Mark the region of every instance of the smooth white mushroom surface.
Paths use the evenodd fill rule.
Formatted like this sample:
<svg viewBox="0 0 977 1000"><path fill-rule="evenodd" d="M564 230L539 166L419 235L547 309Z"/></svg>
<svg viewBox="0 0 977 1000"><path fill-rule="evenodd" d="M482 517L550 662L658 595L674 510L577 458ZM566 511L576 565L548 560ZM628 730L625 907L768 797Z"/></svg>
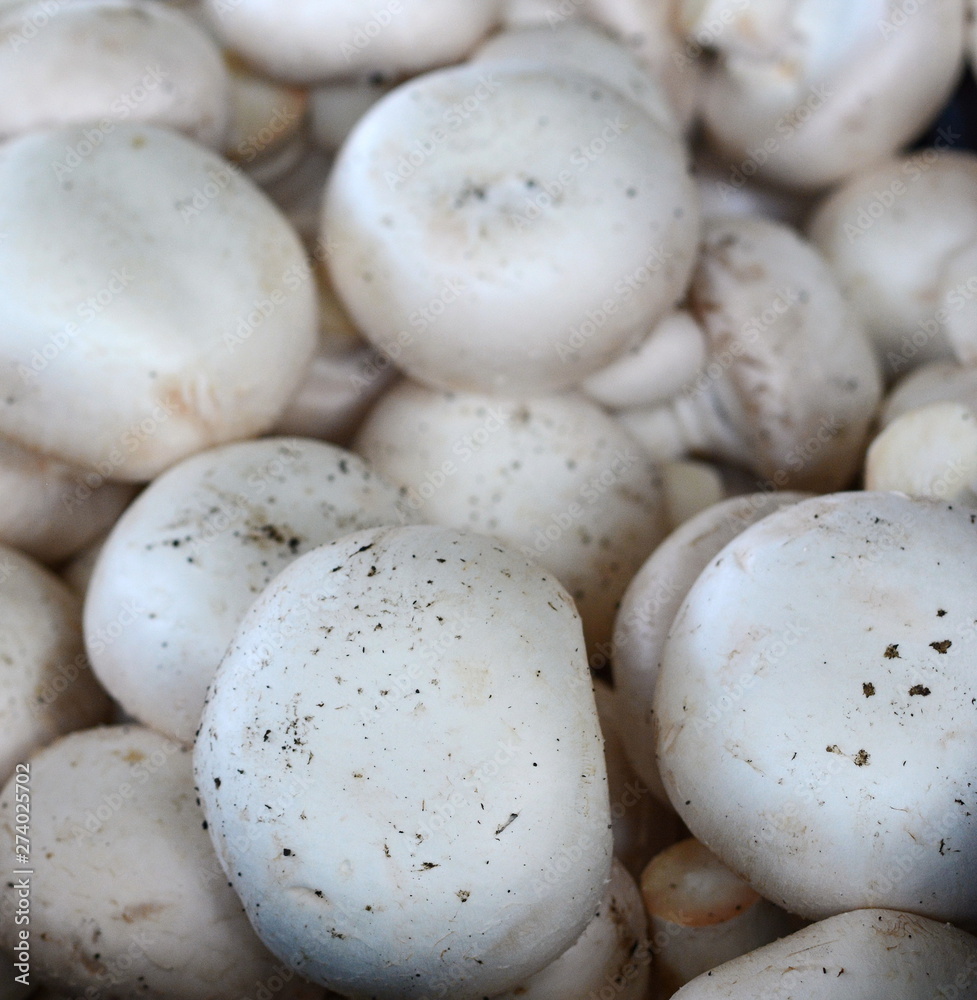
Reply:
<svg viewBox="0 0 977 1000"><path fill-rule="evenodd" d="M918 1000L930 997L949 1000L974 1000L977 995L977 938L951 926L905 912L877 909L863 909L828 918L722 965L696 978L674 995L677 1000L750 1000L759 996L773 1000L795 1000L799 997L817 997L826 1000Z"/></svg>
<svg viewBox="0 0 977 1000"><path fill-rule="evenodd" d="M358 456L323 442L282 437L226 445L191 457L157 478L136 500L110 534L101 551L85 599L85 627L88 652L96 675L129 713L180 742L193 742L207 688L244 612L273 577L300 554L350 532L407 520L397 490L378 476ZM111 643L101 638L113 622L125 619L125 627Z"/></svg>
<svg viewBox="0 0 977 1000"><path fill-rule="evenodd" d="M323 214L323 238L337 248L328 261L338 294L365 335L413 377L436 387L535 395L572 386L630 347L684 295L699 232L697 204L682 145L629 100L592 78L561 71L472 64L421 76L389 93L363 117L340 152L327 189Z"/></svg>
<svg viewBox="0 0 977 1000"><path fill-rule="evenodd" d="M71 733L29 760L30 828L29 922L31 976L75 996L139 996L159 1000L235 1000L250 995L276 975L294 979L264 948L249 925L240 902L222 876L196 800L189 752L158 734L138 726L112 726ZM9 857L14 857L18 784L11 778L0 796L0 838ZM14 919L19 895L7 890L0 897L0 937L5 948L11 948L20 930Z"/></svg>
<svg viewBox="0 0 977 1000"><path fill-rule="evenodd" d="M568 594L530 560L486 537L427 525L359 532L305 554L286 568L248 611L211 686L195 750L196 779L219 856L261 939L301 974L348 996L404 999L440 992L465 1000L511 990L572 946L592 918L610 873L611 831L602 745L579 619ZM290 784L303 790L296 800L281 795Z"/></svg>
<svg viewBox="0 0 977 1000"><path fill-rule="evenodd" d="M571 592L582 618L590 650L610 639L616 606L629 581L667 531L667 516L659 473L628 434L596 405L573 393L517 401L476 393L441 392L404 379L387 392L368 415L356 438L355 449L405 492L403 506L420 520L489 534L519 549L551 572Z"/></svg>
<svg viewBox="0 0 977 1000"><path fill-rule="evenodd" d="M625 425L656 459L668 459L691 451L742 465L764 478L761 488L829 490L848 487L861 463L869 429L881 397L881 377L871 344L855 312L842 295L828 267L814 247L783 224L760 218L727 217L707 220L700 255L690 288L690 307L709 339L709 357L702 369L667 406L636 409L622 414Z"/></svg>
<svg viewBox="0 0 977 1000"><path fill-rule="evenodd" d="M880 426L884 427L902 414L914 409L938 402L957 402L977 411L977 366L969 367L947 362L933 362L919 367L897 383L885 399L878 418Z"/></svg>
<svg viewBox="0 0 977 1000"><path fill-rule="evenodd" d="M462 59L497 22L500 15L501 0L342 0L325 4L319 0L206 0L205 6L214 30L223 43L273 78L304 84L360 77L376 71L392 77L409 75Z"/></svg>
<svg viewBox="0 0 977 1000"><path fill-rule="evenodd" d="M316 294L301 244L286 220L249 180L213 153L171 131L123 123L59 180L52 165L87 142L83 128L31 133L0 146L0 314L0 433L26 447L120 480L147 480L178 460L202 448L267 431L289 400L314 349L316 329Z"/></svg>
<svg viewBox="0 0 977 1000"><path fill-rule="evenodd" d="M977 508L977 411L958 403L941 401L902 414L885 427L870 445L866 456L864 484L866 490L894 490L918 497L959 502Z"/></svg>
<svg viewBox="0 0 977 1000"><path fill-rule="evenodd" d="M977 674L972 670L977 624L977 512L962 505L910 499L902 494L863 492L814 498L774 513L741 533L716 556L690 590L668 634L654 701L661 774L671 801L694 834L758 892L792 912L814 919L860 907L887 906L959 923L977 920L977 884L972 876L977 855Z"/></svg>
<svg viewBox="0 0 977 1000"><path fill-rule="evenodd" d="M776 491L733 497L710 506L671 532L645 561L626 588L614 621L612 655L620 738L633 768L656 796L667 801L656 758L653 703L666 638L684 598L695 581L720 550L746 528L779 509L808 498L808 494Z"/></svg>
<svg viewBox="0 0 977 1000"><path fill-rule="evenodd" d="M174 128L207 145L220 146L229 121L229 80L218 47L193 21L165 4L146 0L36 0L0 13L0 139L36 130L78 123L88 127L81 133L89 144L98 145L123 122L145 122ZM85 154L71 148L62 150L65 177Z"/></svg>
<svg viewBox="0 0 977 1000"><path fill-rule="evenodd" d="M830 265L844 293L857 312L870 335L888 379L901 376L924 362L952 357L948 333L949 325L965 316L967 304L977 291L977 278L967 285L974 271L952 278L953 260L977 242L977 155L971 152L925 149L860 172L823 199L808 224L811 238Z"/></svg>
<svg viewBox="0 0 977 1000"><path fill-rule="evenodd" d="M689 33L719 55L704 77L702 111L709 138L728 160L731 179L738 184L757 174L802 190L826 187L898 151L926 128L952 92L963 66L964 0L936 0L907 9L903 0L771 0L754 3L680 0L677 5Z"/></svg>
<svg viewBox="0 0 977 1000"><path fill-rule="evenodd" d="M16 764L64 733L106 721L111 710L110 700L92 675L82 644L80 599L62 581L25 554L0 545L0 735L0 782L8 780Z"/></svg>
<svg viewBox="0 0 977 1000"><path fill-rule="evenodd" d="M26 450L11 442L0 440L0 496L4 497L0 510L0 540L47 563L57 563L75 554L112 526L134 495L132 485L109 481L96 472L84 470Z"/></svg>

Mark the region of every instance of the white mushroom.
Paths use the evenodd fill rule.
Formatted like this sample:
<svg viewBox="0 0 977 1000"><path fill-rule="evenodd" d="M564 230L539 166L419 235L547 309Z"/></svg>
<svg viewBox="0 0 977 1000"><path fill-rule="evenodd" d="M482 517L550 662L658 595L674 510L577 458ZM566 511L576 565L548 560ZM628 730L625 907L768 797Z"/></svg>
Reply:
<svg viewBox="0 0 977 1000"><path fill-rule="evenodd" d="M136 492L131 485L110 481L97 472L87 471L26 450L9 441L0 440L0 494L4 501L0 511L0 541L23 551L46 563L57 563L73 555L111 527Z"/></svg>
<svg viewBox="0 0 977 1000"><path fill-rule="evenodd" d="M789 915L761 897L693 837L671 846L651 860L641 875L640 889L649 920L649 933L655 945L655 979L658 997L666 998L699 974L770 943L790 930Z"/></svg>
<svg viewBox="0 0 977 1000"><path fill-rule="evenodd" d="M803 493L771 492L732 497L706 509L672 531L647 559L625 590L614 624L612 658L620 736L631 765L656 796L667 801L656 761L653 703L666 638L679 609L694 581L722 548L744 530L769 514L807 498Z"/></svg>
<svg viewBox="0 0 977 1000"><path fill-rule="evenodd" d="M977 243L977 154L929 149L861 171L828 196L818 207L809 224L812 239L830 265L842 289L858 313L874 343L887 377L891 379L929 360L951 357L947 322L955 318L977 292L977 279L968 288L966 276L949 282L948 267L958 254ZM940 299L957 289L952 303Z"/></svg>
<svg viewBox="0 0 977 1000"><path fill-rule="evenodd" d="M815 996L823 1000L875 1000L882 995L888 1000L918 1000L922 997L972 1000L977 969L977 939L957 928L909 913L890 910L866 909L833 916L703 974L675 994L675 1000L752 1000L757 997L779 1000Z"/></svg>
<svg viewBox="0 0 977 1000"><path fill-rule="evenodd" d="M576 942L552 963L514 988L490 998L496 1000L591 1000L603 993L624 1000L647 1000L652 959L647 943L647 921L637 884L622 863L615 858L611 870L611 877L593 918Z"/></svg>
<svg viewBox="0 0 977 1000"><path fill-rule="evenodd" d="M406 491L402 506L424 521L487 533L520 549L551 572L571 593L581 614L590 651L609 640L618 600L635 572L667 531L666 514L658 473L632 439L612 418L582 397L572 394L515 400L471 393L446 393L405 380L388 390L364 421L353 447L379 471Z"/></svg>
<svg viewBox="0 0 977 1000"><path fill-rule="evenodd" d="M533 563L483 536L423 525L358 532L306 554L283 571L246 614L210 690L195 751L197 783L218 852L258 934L270 948L303 975L349 996L397 1000L443 992L461 1000L473 1000L514 988L572 946L592 918L609 875L611 840L605 766L580 624L569 595ZM304 786L301 807L276 798L288 780Z"/></svg>
<svg viewBox="0 0 977 1000"><path fill-rule="evenodd" d="M868 490L896 490L912 496L960 502L977 507L977 417L974 410L959 403L943 402L908 411L889 423L870 445L866 457L864 486Z"/></svg>
<svg viewBox="0 0 977 1000"><path fill-rule="evenodd" d="M12 549L0 545L0 749L0 781L7 782L16 764L64 733L108 720L111 708L109 699L92 675L82 647L81 601L64 583L32 559Z"/></svg>
<svg viewBox="0 0 977 1000"><path fill-rule="evenodd" d="M973 569L977 555L976 512L964 506L911 499L900 494L861 492L814 498L772 514L739 535L718 554L687 594L666 642L654 703L660 771L670 799L692 832L758 892L792 912L814 919L860 907L887 906L959 923L977 920L977 883L971 877L977 855L977 679L972 668L977 594Z"/></svg>
<svg viewBox="0 0 977 1000"><path fill-rule="evenodd" d="M74 2L39 0L0 12L0 139L35 130L79 123L88 126L82 133L91 144L99 144L123 122L145 122L175 128L209 146L220 146L229 117L228 78L218 47L191 19L164 4L147 0L78 0Z"/></svg>
<svg viewBox="0 0 977 1000"><path fill-rule="evenodd" d="M169 131L123 123L93 149L81 129L31 133L0 146L0 288L0 433L25 447L119 480L146 480L188 454L221 442L260 433L272 426L298 382L315 345L316 295L301 245L284 218L243 175L213 153Z"/></svg>
<svg viewBox="0 0 977 1000"><path fill-rule="evenodd" d="M952 91L963 63L964 0L939 0L904 10L903 0L792 0L754 0L753 4L733 0L679 0L691 37L706 37L719 59L706 76L702 108L708 135L742 177L760 175L797 188L821 188L842 179L898 151L919 134L934 117ZM709 18L718 22L717 31L708 29Z"/></svg>
<svg viewBox="0 0 977 1000"><path fill-rule="evenodd" d="M470 65L429 74L392 91L363 117L337 158L326 196L322 227L327 242L338 247L329 260L336 289L358 327L379 349L395 352L398 365L416 378L439 387L533 395L572 386L631 346L684 294L698 236L698 212L682 146L634 104L591 78L564 72Z"/></svg>
<svg viewBox="0 0 977 1000"><path fill-rule="evenodd" d="M141 727L116 726L91 729L64 737L23 764L30 805L27 855L17 887L26 887L30 964L33 976L74 996L141 996L161 1000L237 1000L276 977L279 991L296 977L261 946L218 866L201 811L195 800L190 754L164 737ZM0 833L7 857L26 856L18 832L17 790L22 787L13 778L0 795ZM7 890L0 898L0 937L5 948L11 949L22 927L14 919L22 893Z"/></svg>
<svg viewBox="0 0 977 1000"><path fill-rule="evenodd" d="M113 529L100 553L85 601L85 630L88 652L95 674L130 714L180 742L191 742L198 725L206 690L239 622L252 601L281 569L303 552L355 530L404 521L397 492L354 455L339 448L311 440L272 438L228 445L193 456L162 474L140 495ZM125 629L110 643L102 638L112 623L125 617Z"/></svg>
<svg viewBox="0 0 977 1000"><path fill-rule="evenodd" d="M861 463L869 426L882 395L879 369L867 336L818 252L788 227L765 219L731 217L706 221L702 251L690 288L690 307L709 339L709 362L668 406L622 413L619 419L659 461L692 452L745 466L764 478L771 488L838 489L848 485Z"/></svg>
<svg viewBox="0 0 977 1000"><path fill-rule="evenodd" d="M273 78L303 84L359 77L378 71L389 77L406 76L462 59L498 21L501 0L378 0L323 3L318 0L205 0L213 27L222 42Z"/></svg>

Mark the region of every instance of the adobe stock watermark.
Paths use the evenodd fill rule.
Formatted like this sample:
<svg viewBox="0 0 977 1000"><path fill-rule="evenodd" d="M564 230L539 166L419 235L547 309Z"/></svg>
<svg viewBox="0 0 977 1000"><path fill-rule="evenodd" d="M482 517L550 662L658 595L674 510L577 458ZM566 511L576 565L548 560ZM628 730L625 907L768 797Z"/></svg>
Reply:
<svg viewBox="0 0 977 1000"><path fill-rule="evenodd" d="M20 30L8 36L8 43L13 51L17 51L35 38L50 22L60 11L71 4L74 0L45 0L31 5L22 4L23 9Z"/></svg>
<svg viewBox="0 0 977 1000"><path fill-rule="evenodd" d="M12 922L17 929L13 947L15 981L22 986L30 986L31 960L31 878L34 873L31 864L31 811L30 762L21 762L16 764L13 777L14 790L13 830L15 839L13 876L15 880L9 885L16 900Z"/></svg>
<svg viewBox="0 0 977 1000"><path fill-rule="evenodd" d="M389 0L387 6L375 12L359 27L353 30L349 37L340 44L340 51L348 65L355 57L367 49L377 37L385 31L403 11L403 0Z"/></svg>

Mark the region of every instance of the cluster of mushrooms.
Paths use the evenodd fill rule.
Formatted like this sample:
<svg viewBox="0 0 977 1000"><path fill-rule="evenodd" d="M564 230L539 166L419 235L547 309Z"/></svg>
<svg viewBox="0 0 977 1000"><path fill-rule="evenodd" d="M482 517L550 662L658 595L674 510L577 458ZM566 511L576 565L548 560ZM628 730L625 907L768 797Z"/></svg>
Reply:
<svg viewBox="0 0 977 1000"><path fill-rule="evenodd" d="M510 1000L977 999L977 161L949 122L918 148L977 55L977 9L964 0L0 0L0 761L2 1000L246 1000Z"/></svg>

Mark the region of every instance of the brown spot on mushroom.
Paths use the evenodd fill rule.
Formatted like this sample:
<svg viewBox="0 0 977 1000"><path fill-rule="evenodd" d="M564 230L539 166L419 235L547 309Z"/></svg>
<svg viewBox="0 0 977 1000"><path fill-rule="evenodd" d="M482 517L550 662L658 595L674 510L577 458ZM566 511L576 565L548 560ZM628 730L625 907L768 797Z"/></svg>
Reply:
<svg viewBox="0 0 977 1000"><path fill-rule="evenodd" d="M154 903L144 903L126 907L123 911L121 916L123 921L127 923L133 923L137 921L150 918L162 912L166 909L166 904Z"/></svg>
<svg viewBox="0 0 977 1000"><path fill-rule="evenodd" d="M138 750L133 748L128 751L122 758L124 762L132 764L139 763L145 759L145 754Z"/></svg>
<svg viewBox="0 0 977 1000"><path fill-rule="evenodd" d="M910 696L927 696L931 694L931 690L927 687L921 684L917 684L910 688L909 693Z"/></svg>
<svg viewBox="0 0 977 1000"><path fill-rule="evenodd" d="M853 758L855 764L860 767L868 765L870 761L870 755L865 749L860 749Z"/></svg>
<svg viewBox="0 0 977 1000"><path fill-rule="evenodd" d="M946 653L952 644L951 640L947 639L939 642L933 642L928 644L940 654L946 654Z"/></svg>
<svg viewBox="0 0 977 1000"><path fill-rule="evenodd" d="M898 649L898 644L889 644L883 654L885 658L901 658Z"/></svg>
<svg viewBox="0 0 977 1000"><path fill-rule="evenodd" d="M874 684L871 682L866 682L862 684L863 693L866 698L874 696L876 692Z"/></svg>

